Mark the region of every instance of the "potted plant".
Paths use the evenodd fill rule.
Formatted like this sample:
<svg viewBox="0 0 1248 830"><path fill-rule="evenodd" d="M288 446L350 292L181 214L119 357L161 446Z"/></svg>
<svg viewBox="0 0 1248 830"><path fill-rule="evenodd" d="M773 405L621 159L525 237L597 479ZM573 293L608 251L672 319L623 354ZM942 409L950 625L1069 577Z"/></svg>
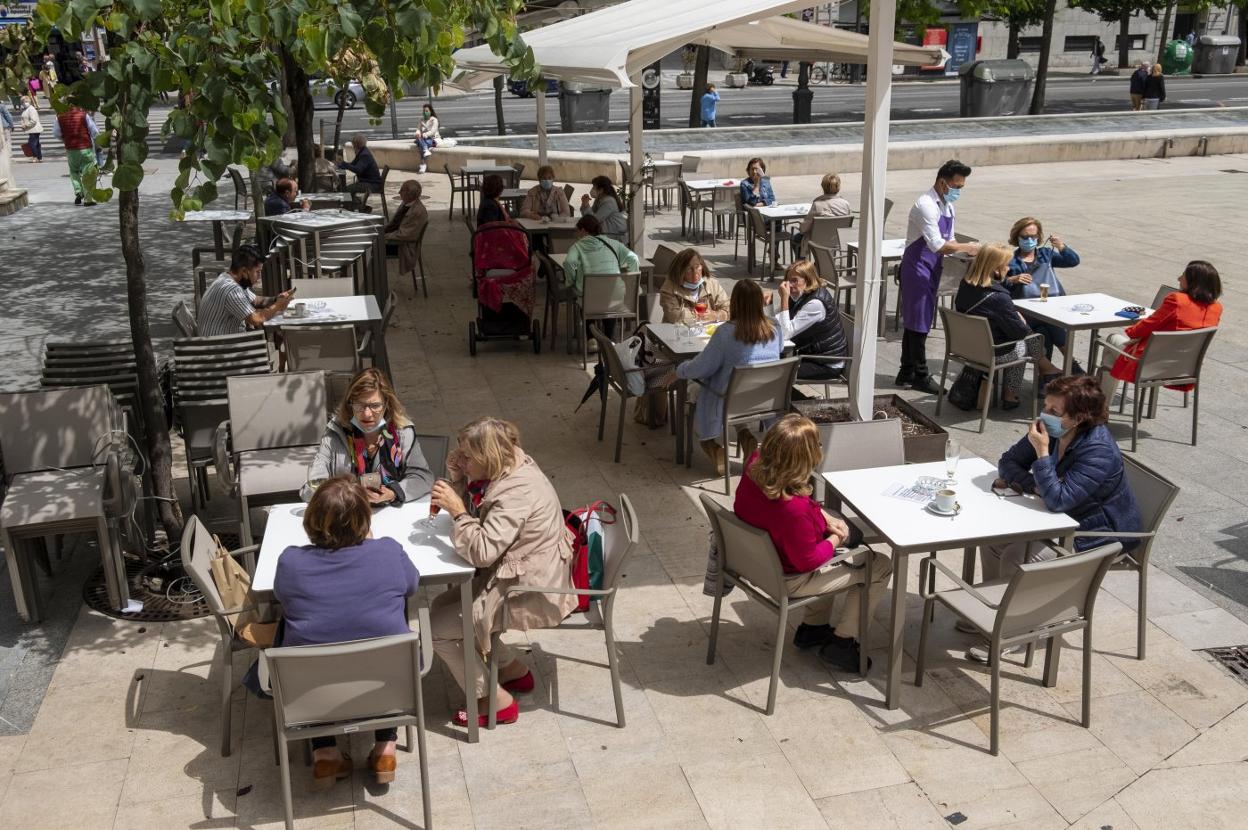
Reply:
<svg viewBox="0 0 1248 830"><path fill-rule="evenodd" d="M733 70L725 75L725 84L730 88L745 88L748 84L748 75L744 70L744 58L738 54L733 60Z"/></svg>
<svg viewBox="0 0 1248 830"><path fill-rule="evenodd" d="M903 431L903 441L906 463L943 461L947 435L946 430L903 398L894 394L875 396L872 409L875 419L900 418ZM853 420L848 402L843 400L817 399L793 402L794 410L815 422L820 430L822 442L829 442L830 424Z"/></svg>
<svg viewBox="0 0 1248 830"><path fill-rule="evenodd" d="M677 76L677 84L679 89L692 90L694 83L694 76L693 69L696 62L697 51L695 46L686 46L682 52L682 58L683 72Z"/></svg>

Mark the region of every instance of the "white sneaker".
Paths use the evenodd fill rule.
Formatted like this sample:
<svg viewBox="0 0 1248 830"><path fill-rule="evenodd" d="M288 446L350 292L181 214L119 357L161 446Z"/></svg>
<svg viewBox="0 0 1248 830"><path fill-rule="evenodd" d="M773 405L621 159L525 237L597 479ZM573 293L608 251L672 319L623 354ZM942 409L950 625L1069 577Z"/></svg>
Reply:
<svg viewBox="0 0 1248 830"><path fill-rule="evenodd" d="M426 158L430 157L432 154L430 150L426 149L423 152L423 157Z"/></svg>
<svg viewBox="0 0 1248 830"><path fill-rule="evenodd" d="M418 174L422 174L426 173L427 167L423 162L419 167L418 170Z"/></svg>

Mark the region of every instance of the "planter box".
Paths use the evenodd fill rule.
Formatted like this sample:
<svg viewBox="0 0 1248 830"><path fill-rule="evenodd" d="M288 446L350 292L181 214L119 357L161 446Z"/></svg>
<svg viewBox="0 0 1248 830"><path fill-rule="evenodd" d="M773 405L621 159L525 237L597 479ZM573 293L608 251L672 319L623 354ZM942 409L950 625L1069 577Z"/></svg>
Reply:
<svg viewBox="0 0 1248 830"><path fill-rule="evenodd" d="M904 399L894 394L875 396L872 410L890 412L889 417L902 417L904 451L906 463L915 463L943 461L947 435L946 430L930 418L922 413ZM810 418L819 426L822 440L826 443L829 439L830 424L851 421L848 401L841 400L831 401L818 399L793 402L794 411Z"/></svg>
<svg viewBox="0 0 1248 830"><path fill-rule="evenodd" d="M748 75L743 72L738 73L728 73L725 78L725 84L730 88L745 88L748 84Z"/></svg>
<svg viewBox="0 0 1248 830"><path fill-rule="evenodd" d="M683 73L677 76L677 85L679 89L692 90L695 76L691 73Z"/></svg>

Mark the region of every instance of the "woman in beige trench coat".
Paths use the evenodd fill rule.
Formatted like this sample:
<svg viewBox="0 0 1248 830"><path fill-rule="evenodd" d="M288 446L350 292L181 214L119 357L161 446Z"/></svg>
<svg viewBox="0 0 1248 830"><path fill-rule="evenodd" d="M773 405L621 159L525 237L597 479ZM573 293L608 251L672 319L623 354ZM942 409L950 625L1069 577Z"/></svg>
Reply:
<svg viewBox="0 0 1248 830"><path fill-rule="evenodd" d="M479 570L473 581L473 618L478 652L499 665L498 724L515 722L519 709L511 693L532 691L532 672L503 644L491 655L491 633L555 626L576 607L576 595L521 593L509 598L506 620L503 614L503 594L511 585L572 588L572 534L566 529L556 491L534 460L521 450L517 427L506 421L485 416L463 427L458 434L458 447L447 459L448 478L435 482L431 500L453 517L452 542L457 553ZM433 600L431 617L433 646L458 684L467 692L462 642L463 631L457 592L445 592ZM487 725L487 678L479 662L471 691L477 696L480 725ZM456 713L455 722L466 724L466 711Z"/></svg>

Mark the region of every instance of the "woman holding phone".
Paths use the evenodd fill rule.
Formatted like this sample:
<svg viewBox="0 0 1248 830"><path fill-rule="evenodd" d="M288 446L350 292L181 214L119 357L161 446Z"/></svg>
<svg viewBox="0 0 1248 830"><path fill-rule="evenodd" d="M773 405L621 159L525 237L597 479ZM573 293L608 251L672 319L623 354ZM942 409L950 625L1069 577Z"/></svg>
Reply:
<svg viewBox="0 0 1248 830"><path fill-rule="evenodd" d="M318 451L309 468L308 481L303 497L310 498L318 483L338 474L354 474L365 486L368 500L373 506L400 505L409 500L419 499L429 494L434 476L423 455L412 424L386 376L377 369L369 368L356 375L325 429Z"/></svg>
<svg viewBox="0 0 1248 830"><path fill-rule="evenodd" d="M1046 239L1040 219L1028 216L1017 220L1010 230L1009 242L1015 249L1004 283L1014 300L1040 298L1042 294L1041 286L1046 286L1047 297L1065 296L1066 292L1054 269L1074 268L1081 263L1079 255L1056 234L1050 234ZM1036 321L1028 321L1032 331L1041 334L1044 340L1046 358L1052 359L1054 346L1065 353L1067 346L1067 333L1064 328ZM1073 365L1073 374L1082 374L1083 370L1076 361Z"/></svg>

